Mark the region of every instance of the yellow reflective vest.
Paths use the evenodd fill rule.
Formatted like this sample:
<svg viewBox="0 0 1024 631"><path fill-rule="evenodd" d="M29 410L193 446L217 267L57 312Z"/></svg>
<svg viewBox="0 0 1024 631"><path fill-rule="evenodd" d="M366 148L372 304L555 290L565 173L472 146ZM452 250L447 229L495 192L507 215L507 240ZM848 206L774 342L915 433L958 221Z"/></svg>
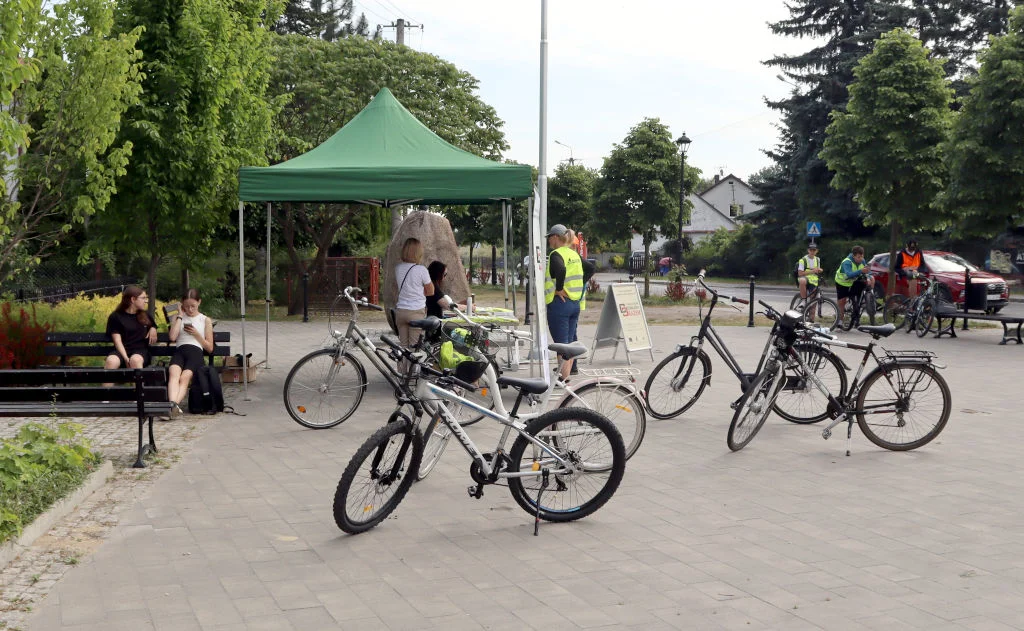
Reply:
<svg viewBox="0 0 1024 631"><path fill-rule="evenodd" d="M577 252L566 246L562 246L551 252L559 254L564 262L566 271L563 286L570 299L577 302L582 299L584 289L582 260ZM545 304L551 304L555 296L555 282L551 276L550 265L550 253L545 277Z"/></svg>
<svg viewBox="0 0 1024 631"><path fill-rule="evenodd" d="M819 267L820 265L820 259L817 257L810 257L805 255L801 260L804 262L804 269L807 270ZM819 278L817 274L808 274L804 276L809 284L818 284Z"/></svg>
<svg viewBox="0 0 1024 631"><path fill-rule="evenodd" d="M858 277L848 278L843 271L841 262L839 269L837 269L834 279L836 284L845 287L852 287L853 284ZM856 272L866 267L865 262L858 263L853 260L852 256L848 256L843 262L847 260L851 262L852 271Z"/></svg>

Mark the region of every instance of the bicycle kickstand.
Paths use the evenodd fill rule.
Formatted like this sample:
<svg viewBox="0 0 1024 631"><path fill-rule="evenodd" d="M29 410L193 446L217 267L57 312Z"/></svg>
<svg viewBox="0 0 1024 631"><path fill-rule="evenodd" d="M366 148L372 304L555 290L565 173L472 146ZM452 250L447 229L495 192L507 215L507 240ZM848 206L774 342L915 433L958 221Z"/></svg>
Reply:
<svg viewBox="0 0 1024 631"><path fill-rule="evenodd" d="M537 496L535 520L534 536L538 536L539 533L541 498L543 491L549 486L549 470L545 467L542 471L542 482Z"/></svg>
<svg viewBox="0 0 1024 631"><path fill-rule="evenodd" d="M852 434L853 420L853 416L848 414L848 423L846 445L846 455L848 458L851 454Z"/></svg>

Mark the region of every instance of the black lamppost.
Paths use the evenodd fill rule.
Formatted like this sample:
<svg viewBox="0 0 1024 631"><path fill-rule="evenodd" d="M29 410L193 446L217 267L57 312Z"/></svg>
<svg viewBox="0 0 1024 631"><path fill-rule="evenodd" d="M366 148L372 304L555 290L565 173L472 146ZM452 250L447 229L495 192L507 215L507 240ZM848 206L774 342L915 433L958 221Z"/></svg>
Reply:
<svg viewBox="0 0 1024 631"><path fill-rule="evenodd" d="M682 248L683 230L684 203L685 197L685 158L686 152L691 141L684 132L675 142L680 147L680 174L679 207L679 228L678 237L681 249Z"/></svg>

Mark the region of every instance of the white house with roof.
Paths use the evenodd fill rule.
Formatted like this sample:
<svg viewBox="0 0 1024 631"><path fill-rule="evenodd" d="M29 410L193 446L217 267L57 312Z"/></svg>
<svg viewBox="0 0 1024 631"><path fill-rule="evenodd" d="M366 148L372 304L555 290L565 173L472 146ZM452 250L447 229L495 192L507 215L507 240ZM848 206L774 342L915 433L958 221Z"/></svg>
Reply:
<svg viewBox="0 0 1024 631"><path fill-rule="evenodd" d="M688 199L692 205L689 222L683 226L683 232L694 244L721 228L731 231L739 227L738 221L746 214L759 210L760 206L755 200L754 192L748 184L733 174L725 176L716 175L711 186L700 193L690 193ZM658 251L666 241L673 239L675 235L662 235L658 233L651 246L651 252ZM631 251L644 251L642 235L634 234L631 241Z"/></svg>

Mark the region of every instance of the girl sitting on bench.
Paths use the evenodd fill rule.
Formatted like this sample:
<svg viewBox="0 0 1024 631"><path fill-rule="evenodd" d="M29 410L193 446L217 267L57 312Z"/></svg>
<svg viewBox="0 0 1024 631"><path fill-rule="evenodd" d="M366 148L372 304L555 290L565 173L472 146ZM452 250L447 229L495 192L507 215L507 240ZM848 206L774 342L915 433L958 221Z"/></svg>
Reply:
<svg viewBox="0 0 1024 631"><path fill-rule="evenodd" d="M192 377L203 368L204 353L212 353L214 348L213 326L209 318L198 311L201 302L198 290L190 288L181 299L180 311L171 324L169 332L169 339L176 344L176 349L172 357L169 372L168 395L172 405L172 415L177 416L183 413L180 405L188 389Z"/></svg>

